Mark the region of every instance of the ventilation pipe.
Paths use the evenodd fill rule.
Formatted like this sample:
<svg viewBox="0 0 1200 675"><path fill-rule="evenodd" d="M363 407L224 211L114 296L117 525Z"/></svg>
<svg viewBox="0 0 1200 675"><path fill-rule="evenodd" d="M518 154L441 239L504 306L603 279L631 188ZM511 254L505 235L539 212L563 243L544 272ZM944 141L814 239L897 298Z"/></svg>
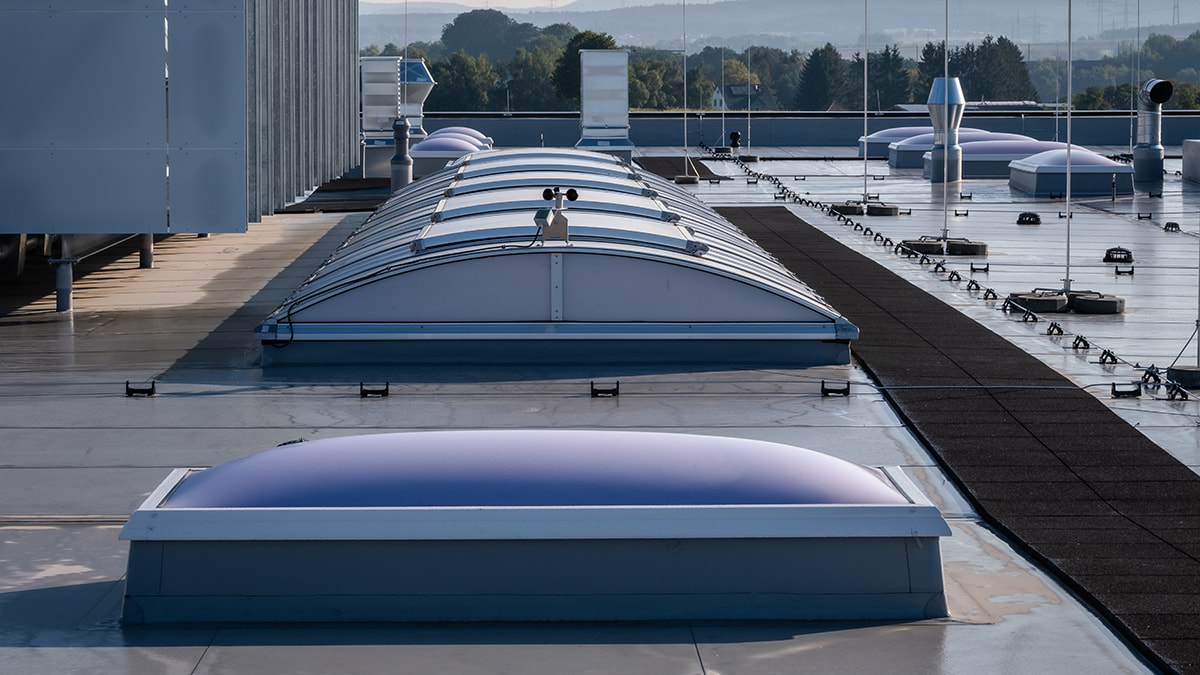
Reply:
<svg viewBox="0 0 1200 675"><path fill-rule="evenodd" d="M928 107L934 130L934 146L931 151L931 182L935 183L960 181L962 174L962 150L958 143L959 129L965 108L965 100L958 77L950 78L939 77L934 79L928 100Z"/></svg>
<svg viewBox="0 0 1200 675"><path fill-rule="evenodd" d="M393 135L395 152L390 161L390 189L393 194L411 183L413 178L413 161L409 153L409 142L411 130L411 126L408 118L400 117L393 122Z"/></svg>
<svg viewBox="0 0 1200 675"><path fill-rule="evenodd" d="M1173 85L1169 80L1151 79L1145 82L1139 92L1139 101L1137 143L1133 151L1134 182L1139 183L1161 182L1163 177L1164 149L1161 143L1161 105L1169 99L1173 92Z"/></svg>

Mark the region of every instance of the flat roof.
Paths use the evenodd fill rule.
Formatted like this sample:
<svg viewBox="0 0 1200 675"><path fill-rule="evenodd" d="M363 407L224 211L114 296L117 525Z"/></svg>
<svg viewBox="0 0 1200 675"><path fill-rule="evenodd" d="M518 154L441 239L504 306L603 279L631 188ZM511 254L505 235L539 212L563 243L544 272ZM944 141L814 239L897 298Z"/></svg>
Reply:
<svg viewBox="0 0 1200 675"><path fill-rule="evenodd" d="M75 312L68 316L54 314L51 275L40 277L47 295L21 296L29 287L5 287L11 309L0 319L0 339L10 357L0 381L9 403L0 408L8 468L0 476L6 542L6 622L2 629L6 664L27 672L52 667L159 671L219 668L235 672L295 672L299 668L377 673L402 663L434 670L492 670L521 673L591 668L645 673L860 668L956 673L1003 662L1015 671L1098 672L1152 670L1070 592L984 523L856 365L723 371L632 366L617 368L288 367L267 373L259 365L247 331L363 222L363 215L299 214L268 217L245 235L175 236L158 241L155 270L137 270L137 250L114 255L76 280ZM253 448L371 432L494 427L678 430L797 444L869 465L899 465L950 520L953 536L942 546L951 619L947 621L850 624L840 622L709 622L702 624L307 626L278 630L257 626L122 628L116 622L126 546L115 538L127 515L176 466L208 466L248 454ZM1167 291L1150 291L1138 317L1156 328L1138 332L1131 320L1084 323L1064 316L1070 334L1087 336L1130 362L1177 352L1193 325L1194 285L1182 273L1192 267L1195 240L1184 236L1177 251L1137 240L1112 241L1119 232L1141 233L1160 242L1150 222L1135 220L1135 209L1152 210L1159 221L1194 211L1194 203L1141 197L1123 215L1105 215L1100 204L1075 221L1122 224L1110 229L1083 225L1078 236L1126 244L1147 266L1139 267L1136 287L1152 288L1156 276ZM1029 325L932 271L932 265L898 259L844 224L817 221L854 250L873 251L880 262L1088 385L1129 379L1098 363L1098 354L1044 335L1045 322ZM1043 284L1057 264L1053 210L986 182L963 184L975 197L957 205L972 212L953 222L1015 233L1007 253L973 276L995 289ZM848 162L804 158L827 157L843 149L782 149L797 164L767 163L773 172L808 176L801 184L823 200L841 201L861 190L864 178ZM918 217L883 220L887 234L928 234L941 225L940 192L901 172L870 183L887 191L887 199L912 205ZM1191 412L1147 397L1117 401L1147 435L1195 444ZM774 205L774 185L725 181L695 191L710 205ZM1087 262L1076 272L1079 285L1122 284L1109 267ZM1041 209L1044 234L1008 227L1015 210ZM136 384L157 380L158 396L144 399L123 394L126 379ZM391 382L393 396L369 399L359 397L359 384ZM621 382L621 397L592 399L587 385ZM852 396L821 396L822 384L851 382ZM983 237L1004 252L998 235Z"/></svg>

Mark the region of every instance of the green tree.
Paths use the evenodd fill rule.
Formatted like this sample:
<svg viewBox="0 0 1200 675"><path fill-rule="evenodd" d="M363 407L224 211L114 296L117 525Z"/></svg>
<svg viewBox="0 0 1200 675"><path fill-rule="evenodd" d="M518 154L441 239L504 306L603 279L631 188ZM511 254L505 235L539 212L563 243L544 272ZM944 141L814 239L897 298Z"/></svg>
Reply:
<svg viewBox="0 0 1200 675"><path fill-rule="evenodd" d="M823 47L815 49L809 54L803 69L795 100L795 108L802 110L827 110L834 104L844 102L847 92L847 73L842 59L838 51L830 42Z"/></svg>
<svg viewBox="0 0 1200 675"><path fill-rule="evenodd" d="M746 64L743 60L728 60L723 63L724 69L724 78L726 84L741 83L760 84L761 80L757 74L751 73Z"/></svg>
<svg viewBox="0 0 1200 675"><path fill-rule="evenodd" d="M896 45L888 45L882 51L870 53L868 57L869 97L867 104L867 109L887 109L896 104L907 103L911 101L911 87L908 68ZM856 53L849 63L847 73L847 91L845 103L850 109L863 109L863 60L861 54Z"/></svg>
<svg viewBox="0 0 1200 675"><path fill-rule="evenodd" d="M751 47L743 56L743 60L748 60L750 69L773 95L777 101L794 101L800 83L804 62L804 55L795 50L788 52L777 48L767 47Z"/></svg>
<svg viewBox="0 0 1200 675"><path fill-rule="evenodd" d="M982 100L978 93L979 87L976 76L976 49L974 43L968 43L950 50L949 59L950 77L958 77L966 100L971 101Z"/></svg>
<svg viewBox="0 0 1200 675"><path fill-rule="evenodd" d="M635 109L650 110L682 109L682 68L679 59L640 58L630 62L630 107Z"/></svg>
<svg viewBox="0 0 1200 675"><path fill-rule="evenodd" d="M491 59L497 61L507 61L519 46L523 46L540 32L532 24L516 22L499 10L481 9L459 14L452 23L444 25L441 42L449 52L463 51L471 55L488 54Z"/></svg>
<svg viewBox="0 0 1200 675"><path fill-rule="evenodd" d="M550 52L538 49L530 50L518 47L513 58L504 68L507 84L506 104L511 104L511 110L537 111L562 109L563 104L555 92L551 80L558 55L561 49Z"/></svg>
<svg viewBox="0 0 1200 675"><path fill-rule="evenodd" d="M388 42L384 47L380 55L383 56L404 56L404 49L393 43Z"/></svg>
<svg viewBox="0 0 1200 675"><path fill-rule="evenodd" d="M1054 58L1044 58L1034 64L1030 71L1031 80L1038 92L1040 101L1052 101L1056 102L1065 100L1065 89L1067 64L1065 60Z"/></svg>
<svg viewBox="0 0 1200 675"><path fill-rule="evenodd" d="M1097 86L1091 86L1073 97L1073 107L1078 110L1104 110L1108 108L1108 103L1106 102L1103 89Z"/></svg>
<svg viewBox="0 0 1200 675"><path fill-rule="evenodd" d="M928 96L935 78L944 76L946 70L945 41L937 43L929 42L924 45L918 62L916 80L913 85L913 100L924 102L928 100Z"/></svg>
<svg viewBox="0 0 1200 675"><path fill-rule="evenodd" d="M1136 87L1149 78L1167 79L1177 83L1184 82L1200 82L1200 35L1200 31L1195 31L1182 41L1168 35L1152 34L1144 41L1139 57L1141 70L1134 72L1132 45L1128 50L1091 62L1076 62L1073 83L1077 92L1095 86L1105 89L1129 83ZM1052 90L1053 78L1048 77L1043 61L1033 68L1032 77L1044 99L1052 98L1056 90L1061 97L1063 86ZM1055 68L1060 75L1057 79L1059 84L1065 80L1065 65ZM1129 102L1116 106L1120 109L1128 109Z"/></svg>
<svg viewBox="0 0 1200 675"><path fill-rule="evenodd" d="M1172 98L1164 105L1164 108L1175 110L1200 110L1200 86L1195 82L1176 82Z"/></svg>
<svg viewBox="0 0 1200 675"><path fill-rule="evenodd" d="M688 71L687 86L687 106L689 110L707 110L712 109L712 96L717 85L712 81L701 66Z"/></svg>
<svg viewBox="0 0 1200 675"><path fill-rule="evenodd" d="M439 86L434 87L426 103L426 109L440 111L482 111L503 108L503 101L497 102L494 96L498 78L486 53L476 57L461 50L452 54L447 61L434 63L431 70Z"/></svg>
<svg viewBox="0 0 1200 675"><path fill-rule="evenodd" d="M580 49L617 49L617 44L609 34L584 31L574 35L566 45L556 64L552 80L554 89L560 99L569 103L575 103L579 101L581 80L579 53Z"/></svg>
<svg viewBox="0 0 1200 675"><path fill-rule="evenodd" d="M565 46L579 31L576 27L569 23L555 23L547 26L541 29L541 36L550 37L558 41L560 47Z"/></svg>
<svg viewBox="0 0 1200 675"><path fill-rule="evenodd" d="M1128 82L1104 88L1104 97L1107 108L1117 110L1136 110L1137 104L1136 93L1132 84Z"/></svg>
<svg viewBox="0 0 1200 675"><path fill-rule="evenodd" d="M1038 93L1032 82L1020 48L1004 36L994 39L988 34L975 51L972 72L972 100L1010 101L1037 100Z"/></svg>
<svg viewBox="0 0 1200 675"><path fill-rule="evenodd" d="M360 57L373 57L380 56L380 49L377 44L372 44L365 47L360 50Z"/></svg>
<svg viewBox="0 0 1200 675"><path fill-rule="evenodd" d="M912 99L912 86L909 68L897 45L893 44L874 54L878 63L870 63L871 93L876 95L876 104L882 109L893 105L909 103Z"/></svg>

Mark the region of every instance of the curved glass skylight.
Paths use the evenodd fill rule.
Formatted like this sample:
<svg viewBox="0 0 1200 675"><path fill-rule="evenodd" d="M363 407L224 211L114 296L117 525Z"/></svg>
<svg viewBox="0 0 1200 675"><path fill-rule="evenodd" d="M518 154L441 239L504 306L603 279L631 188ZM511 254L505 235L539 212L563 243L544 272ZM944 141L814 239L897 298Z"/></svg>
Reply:
<svg viewBox="0 0 1200 675"><path fill-rule="evenodd" d="M625 349L618 358L679 360L694 352L703 360L757 360L770 353L805 363L846 362L846 342L857 337L857 329L747 236L685 190L611 156L574 150L536 149L474 152L396 193L345 241L256 331L272 356L298 341L320 343L419 339L426 348L436 340L538 340L589 340L571 358L601 358L600 341L655 341L654 351ZM555 202L545 200L545 189L576 190L577 199L564 201L559 231L546 231ZM372 352L371 359L417 358L418 351L407 347ZM340 346L316 359L346 359L362 351ZM469 355L486 359L486 352L473 347Z"/></svg>

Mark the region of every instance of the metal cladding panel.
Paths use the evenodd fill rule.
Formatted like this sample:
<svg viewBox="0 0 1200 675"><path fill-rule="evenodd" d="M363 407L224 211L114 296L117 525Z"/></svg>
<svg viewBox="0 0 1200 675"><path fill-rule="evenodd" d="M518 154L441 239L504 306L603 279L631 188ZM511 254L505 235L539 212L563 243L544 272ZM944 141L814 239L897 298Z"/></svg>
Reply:
<svg viewBox="0 0 1200 675"><path fill-rule="evenodd" d="M340 175L357 160L357 24L355 0L246 0L147 2L143 0L80 0L52 3L10 0L0 5L0 62L27 64L5 72L6 106L0 107L0 185L27 184L13 173L32 173L74 186L100 218L64 220L55 200L11 199L17 216L0 223L0 231L92 232L244 231L247 222L291 201L318 182ZM168 223L165 183L171 158L171 217ZM215 176L213 152L226 155L217 163L229 175ZM15 195L38 194L38 190L23 189ZM33 159L24 150L42 153Z"/></svg>
<svg viewBox="0 0 1200 675"><path fill-rule="evenodd" d="M163 13L146 10L143 3L67 3L52 11L43 3L7 2L0 6L0 63L4 63L4 104L0 106L0 196L4 197L8 216L0 221L0 232L117 233L165 231L166 224L166 174L165 55ZM62 185L71 185L71 200L62 199ZM88 204L88 217L81 217L79 204Z"/></svg>
<svg viewBox="0 0 1200 675"><path fill-rule="evenodd" d="M33 232L59 234L162 232L166 230L167 196L166 149L160 147L141 149L57 148L53 149L0 149L1 194L6 197L6 215L0 222L0 232ZM68 198L64 198L63 182L71 184ZM86 212L81 211L81 205L86 205Z"/></svg>
<svg viewBox="0 0 1200 675"><path fill-rule="evenodd" d="M242 150L233 148L229 149L189 148L174 151L170 154L172 177L170 195L170 233L245 232L247 227L245 194L247 189L245 168L246 159Z"/></svg>
<svg viewBox="0 0 1200 675"><path fill-rule="evenodd" d="M249 198L247 218L253 222L294 200L320 182L338 176L359 163L359 76L357 46L357 3L353 0L240 0L245 2L246 158ZM199 2L181 6L199 12L211 6Z"/></svg>
<svg viewBox="0 0 1200 675"><path fill-rule="evenodd" d="M168 94L170 120L171 203L169 232L245 232L247 225L247 175L246 144L247 128L245 7L241 0L227 0L218 6L210 4L199 12L175 3L169 9L171 85Z"/></svg>
<svg viewBox="0 0 1200 675"><path fill-rule="evenodd" d="M166 55L164 41L163 13L140 8L110 9L91 2L74 11L45 9L45 2L27 10L8 2L0 4L0 63L4 64L4 104L0 106L0 147L114 148L140 149L164 147L167 138L164 95ZM71 167L63 167L59 177L67 180Z"/></svg>
<svg viewBox="0 0 1200 675"><path fill-rule="evenodd" d="M175 3L167 13L170 33L170 60L171 86L168 90L171 148L243 148L245 144L246 73L244 11L243 2L226 0L221 11L175 11Z"/></svg>

